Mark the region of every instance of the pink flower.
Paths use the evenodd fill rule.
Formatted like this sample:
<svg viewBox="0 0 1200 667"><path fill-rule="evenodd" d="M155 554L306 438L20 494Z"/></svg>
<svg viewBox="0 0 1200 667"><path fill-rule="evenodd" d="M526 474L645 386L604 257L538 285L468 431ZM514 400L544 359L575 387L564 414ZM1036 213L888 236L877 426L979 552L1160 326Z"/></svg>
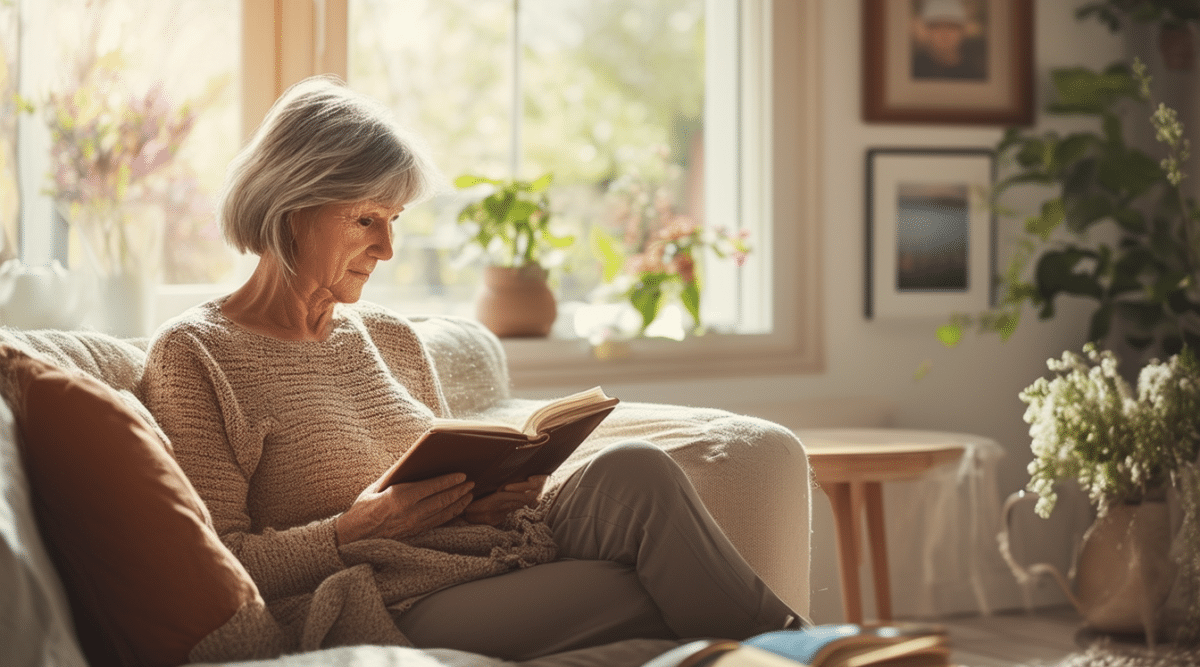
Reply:
<svg viewBox="0 0 1200 667"><path fill-rule="evenodd" d="M672 259L672 266L673 272L679 275L685 284L692 284L695 280L695 263L690 253L678 253Z"/></svg>

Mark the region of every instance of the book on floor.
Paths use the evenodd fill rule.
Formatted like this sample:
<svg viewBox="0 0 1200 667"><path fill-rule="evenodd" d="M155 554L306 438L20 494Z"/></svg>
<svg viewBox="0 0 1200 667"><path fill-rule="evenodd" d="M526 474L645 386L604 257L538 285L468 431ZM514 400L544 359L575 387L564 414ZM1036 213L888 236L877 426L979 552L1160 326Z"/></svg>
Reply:
<svg viewBox="0 0 1200 667"><path fill-rule="evenodd" d="M614 409L619 400L606 395L599 386L555 400L534 411L520 428L503 424L466 420L438 419L392 467L387 474L387 485L417 481L452 473L464 473L475 485L472 491L476 498L489 494L505 485L554 472Z"/></svg>
<svg viewBox="0 0 1200 667"><path fill-rule="evenodd" d="M841 624L814 626L802 629L773 631L752 637L744 641L699 641L680 647L646 663L646 667L943 667L949 666L950 647L947 633L944 626L900 622L876 625Z"/></svg>

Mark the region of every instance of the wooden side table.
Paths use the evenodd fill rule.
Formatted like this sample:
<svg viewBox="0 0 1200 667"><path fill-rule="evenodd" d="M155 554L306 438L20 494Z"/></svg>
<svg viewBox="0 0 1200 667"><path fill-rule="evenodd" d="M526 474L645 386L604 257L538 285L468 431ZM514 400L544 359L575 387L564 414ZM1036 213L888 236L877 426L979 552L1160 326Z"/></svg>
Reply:
<svg viewBox="0 0 1200 667"><path fill-rule="evenodd" d="M843 605L846 623L863 622L861 591L858 574L862 550L859 518L865 511L867 532L870 547L878 621L892 621L892 614L882 494L882 482L917 478L932 468L960 460L968 442L980 438L964 434L896 429L821 429L794 431L805 447L815 479L830 500L836 528Z"/></svg>

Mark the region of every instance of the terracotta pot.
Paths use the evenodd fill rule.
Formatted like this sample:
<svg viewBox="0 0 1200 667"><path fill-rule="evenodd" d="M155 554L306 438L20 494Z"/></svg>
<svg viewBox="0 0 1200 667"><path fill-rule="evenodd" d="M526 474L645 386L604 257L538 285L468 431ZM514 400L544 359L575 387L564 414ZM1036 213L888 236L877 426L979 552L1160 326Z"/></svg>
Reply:
<svg viewBox="0 0 1200 667"><path fill-rule="evenodd" d="M483 274L483 284L476 301L476 314L478 319L499 337L544 337L548 335L557 316L556 300L547 283L545 270L538 265L527 265L522 267L486 267Z"/></svg>
<svg viewBox="0 0 1200 667"><path fill-rule="evenodd" d="M1160 30L1158 43L1165 67L1170 70L1185 71L1192 70L1195 58L1193 36L1190 29L1186 26L1163 26Z"/></svg>

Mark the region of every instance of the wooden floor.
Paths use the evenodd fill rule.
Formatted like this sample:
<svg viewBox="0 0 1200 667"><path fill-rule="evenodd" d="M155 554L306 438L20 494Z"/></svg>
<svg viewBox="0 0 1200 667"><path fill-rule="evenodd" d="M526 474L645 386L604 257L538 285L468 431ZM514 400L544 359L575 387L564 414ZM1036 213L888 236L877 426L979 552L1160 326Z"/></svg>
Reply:
<svg viewBox="0 0 1200 667"><path fill-rule="evenodd" d="M1017 612L1000 613L990 616L967 616L942 619L938 622L948 627L952 644L952 664L968 667L1022 667L1036 665L1052 666L1071 653L1081 650L1075 639L1082 626L1081 620L1072 608L1060 608L1038 609L1031 613Z"/></svg>

